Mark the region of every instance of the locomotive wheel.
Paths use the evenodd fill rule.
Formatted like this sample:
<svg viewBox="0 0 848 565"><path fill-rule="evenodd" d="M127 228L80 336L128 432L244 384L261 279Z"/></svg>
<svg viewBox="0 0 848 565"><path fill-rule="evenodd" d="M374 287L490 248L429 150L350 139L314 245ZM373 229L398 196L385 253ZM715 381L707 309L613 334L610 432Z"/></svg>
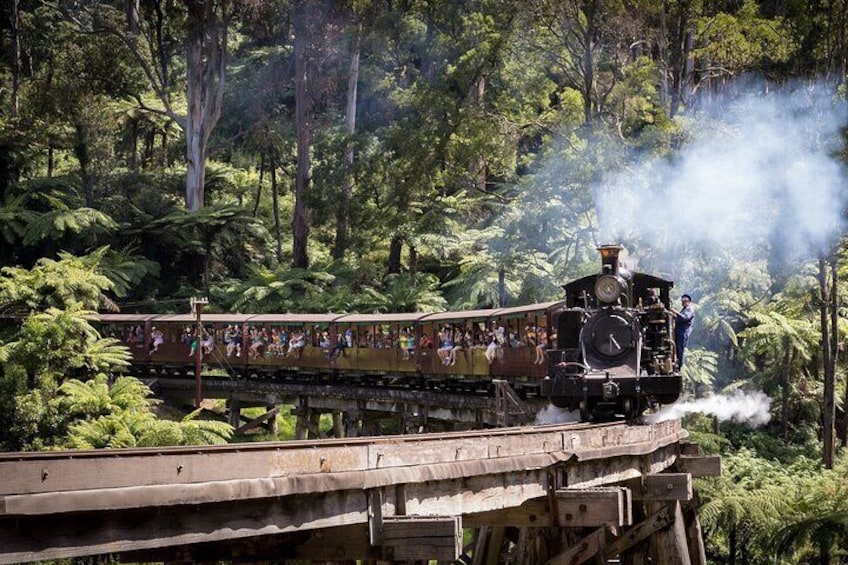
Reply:
<svg viewBox="0 0 848 565"><path fill-rule="evenodd" d="M550 396L550 401L555 407L560 408L569 408L569 402L566 397Z"/></svg>
<svg viewBox="0 0 848 565"><path fill-rule="evenodd" d="M580 419L581 422L588 422L593 419L593 415L591 411L588 406L587 401L584 400L579 403Z"/></svg>
<svg viewBox="0 0 848 565"><path fill-rule="evenodd" d="M623 401L624 415L626 419L630 420L638 418L643 413L646 408L646 405L643 399L639 397L628 397Z"/></svg>

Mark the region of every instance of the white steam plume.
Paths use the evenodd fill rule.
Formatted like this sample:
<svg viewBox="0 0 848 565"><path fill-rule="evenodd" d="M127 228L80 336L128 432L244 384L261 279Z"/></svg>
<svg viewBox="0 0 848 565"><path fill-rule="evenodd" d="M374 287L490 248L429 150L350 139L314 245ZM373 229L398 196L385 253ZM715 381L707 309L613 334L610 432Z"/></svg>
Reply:
<svg viewBox="0 0 848 565"><path fill-rule="evenodd" d="M707 398L690 401L680 402L664 407L660 412L646 416L646 422L655 423L678 418L690 413L700 413L715 416L721 421L729 420L750 425L754 427L759 427L769 422L771 398L761 392L746 393L738 390L732 395L717 395Z"/></svg>
<svg viewBox="0 0 848 565"><path fill-rule="evenodd" d="M846 105L824 86L818 85L750 94L714 105L721 108L720 122L702 115L684 126L687 140L671 160L648 157L626 173L612 175L597 188L596 198L602 242L613 242L640 239L664 250L665 260L672 261L675 244L687 244L728 251L737 256L770 245L776 245L786 259L821 249L841 227L845 196L845 173L838 160L840 129L846 125Z"/></svg>
<svg viewBox="0 0 848 565"><path fill-rule="evenodd" d="M535 420L536 425L576 422L581 420L579 410L569 410L562 408L558 408L551 404L541 409L537 414Z"/></svg>

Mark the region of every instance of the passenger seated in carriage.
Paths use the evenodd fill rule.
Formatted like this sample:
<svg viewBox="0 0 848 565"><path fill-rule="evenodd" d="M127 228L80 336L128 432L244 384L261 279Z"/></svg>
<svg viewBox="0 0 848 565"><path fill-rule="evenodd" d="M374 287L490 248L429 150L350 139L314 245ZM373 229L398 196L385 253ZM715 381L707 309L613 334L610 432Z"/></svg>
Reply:
<svg viewBox="0 0 848 565"><path fill-rule="evenodd" d="M263 354L263 350L266 344L264 336L264 327L261 332L258 328L251 328L249 336L250 341L249 350L251 357L258 358Z"/></svg>
<svg viewBox="0 0 848 565"><path fill-rule="evenodd" d="M493 363L496 358L502 358L503 354L503 349L495 334L490 334L489 338L489 342L487 346L484 354L489 364Z"/></svg>
<svg viewBox="0 0 848 565"><path fill-rule="evenodd" d="M301 357L306 344L306 338L304 332L295 332L292 337L289 348L288 356L297 359Z"/></svg>
<svg viewBox="0 0 848 565"><path fill-rule="evenodd" d="M226 346L226 354L229 358L235 353L235 357L240 357L241 351L241 331L231 324L226 329L224 335Z"/></svg>
<svg viewBox="0 0 848 565"><path fill-rule="evenodd" d="M211 354L214 348L215 344L215 338L214 331L209 331L204 328L204 338L202 344L204 354Z"/></svg>
<svg viewBox="0 0 848 565"><path fill-rule="evenodd" d="M152 339L148 355L152 355L153 353L158 351L159 346L164 343L164 336L163 332L155 327L153 327L151 331L151 337Z"/></svg>
<svg viewBox="0 0 848 565"><path fill-rule="evenodd" d="M548 338L546 327L539 327L536 333L538 337L538 343L535 348L536 354L534 364L544 364L546 357L546 353Z"/></svg>
<svg viewBox="0 0 848 565"><path fill-rule="evenodd" d="M329 353L328 357L332 359L338 358L340 356L346 356L345 350L348 346L347 341L342 333L337 336L337 341L331 352Z"/></svg>
<svg viewBox="0 0 848 565"><path fill-rule="evenodd" d="M440 339L440 347L437 353L443 365L449 365L450 354L454 347L454 330L449 326L445 326L439 335Z"/></svg>

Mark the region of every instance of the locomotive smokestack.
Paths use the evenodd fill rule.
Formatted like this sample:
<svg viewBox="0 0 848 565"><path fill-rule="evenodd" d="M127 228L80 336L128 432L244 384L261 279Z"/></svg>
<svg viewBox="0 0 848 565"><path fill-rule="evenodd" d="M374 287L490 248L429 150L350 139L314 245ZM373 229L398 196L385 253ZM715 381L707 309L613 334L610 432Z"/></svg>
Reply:
<svg viewBox="0 0 848 565"><path fill-rule="evenodd" d="M617 275L619 274L619 254L621 250L621 246L617 245L604 245L598 248L599 253L600 251L602 262L602 273Z"/></svg>

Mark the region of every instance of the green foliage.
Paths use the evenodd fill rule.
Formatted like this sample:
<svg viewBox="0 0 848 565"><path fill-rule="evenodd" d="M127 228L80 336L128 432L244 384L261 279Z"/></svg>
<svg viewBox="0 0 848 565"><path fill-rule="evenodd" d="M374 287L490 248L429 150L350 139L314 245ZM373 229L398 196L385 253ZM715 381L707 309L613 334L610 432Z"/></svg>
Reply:
<svg viewBox="0 0 848 565"><path fill-rule="evenodd" d="M67 414L67 436L60 442L65 446L78 449L164 446L173 445L197 445L226 443L232 435L233 429L226 423L209 420L197 420L198 412L190 414L178 422L158 419L152 409L156 402L149 397L153 394L148 387L133 377L119 377L110 387L104 375L98 375L95 379L85 382L77 380L66 381L59 389L60 395L53 402Z"/></svg>
<svg viewBox="0 0 848 565"><path fill-rule="evenodd" d="M82 307L94 310L103 303L104 292L113 289L113 283L105 276L98 272L97 261L76 257L61 253L58 261L46 258L41 259L33 269L26 269L14 267L4 267L0 272L0 308L7 311L24 312L42 310L49 307L64 308L74 303L79 303Z"/></svg>
<svg viewBox="0 0 848 565"><path fill-rule="evenodd" d="M107 277L112 284L112 292L119 298L127 297L131 290L139 286L145 277L157 277L160 272L159 264L142 255L125 252L116 252L107 247L102 247L80 259L93 265L99 272Z"/></svg>
<svg viewBox="0 0 848 565"><path fill-rule="evenodd" d="M703 392L713 390L714 383L716 374L718 370L718 356L715 352L702 349L693 349L686 352L686 362L681 370L684 391L689 395L696 398L702 396Z"/></svg>
<svg viewBox="0 0 848 565"><path fill-rule="evenodd" d="M557 298L562 282L596 271L600 233L597 198L608 177L654 155L673 163L696 113L708 108L716 131L723 127L723 109L713 105L736 84L729 78L755 71L766 87L807 74L842 77L845 42L842 3L539 1L336 3L309 22L316 34L308 47L310 120L308 211L310 269L289 269L294 178L298 155L289 3L248 3L233 19L222 121L207 141L206 207L194 214L183 211L186 95L185 8L181 3L139 3L138 34L123 35L127 17L116 3L21 3L23 61L0 60L0 264L0 312L23 316L21 325L0 330L0 444L9 450L69 446L132 446L215 442L229 437L227 427L206 421L162 422L151 416L148 392L139 383L114 377L128 361L121 344L98 336L87 320L88 311L116 306L115 300L182 297L209 289L216 309L249 312L433 311L497 305L503 294L510 305ZM687 393L697 396L710 388L759 387L787 407L789 446L775 436L775 426L757 431L694 417L686 425L709 450L741 450L726 456L727 478L704 483L705 516L712 553L726 558L733 542L752 562L803 561L845 550L843 493L833 474L822 474L808 460L819 448L822 388L815 270L801 264L795 277L777 264L778 249L768 241L757 242L744 258L704 246L639 240L636 236L626 242L645 272L657 272L672 251L685 256L671 275L697 297L698 316L683 376ZM354 132L345 120L353 36L362 40ZM329 260L349 187L349 234L340 261ZM271 169L277 184L276 203L270 192Z"/></svg>
<svg viewBox="0 0 848 565"><path fill-rule="evenodd" d="M325 272L302 269L278 269L274 271L263 268L258 268L253 271L251 278L243 283L238 283L217 293L226 299L227 294L236 297L230 306L233 311L253 313L318 312L325 311L324 305L333 301L325 301L325 296L334 280L333 276Z"/></svg>
<svg viewBox="0 0 848 565"><path fill-rule="evenodd" d="M406 273L388 275L382 288L377 288L370 286L363 287L362 292L353 305L354 309L363 312L437 312L445 310L447 303L438 290L439 281L434 275L422 274L411 275Z"/></svg>
<svg viewBox="0 0 848 565"><path fill-rule="evenodd" d="M805 477L796 484L796 496L788 512L780 515L770 539L778 556L789 556L797 560L833 559L838 556L844 556L848 550L848 485L845 480L848 472L848 458L843 457L834 468L817 476Z"/></svg>
<svg viewBox="0 0 848 565"><path fill-rule="evenodd" d="M59 241L69 233L78 234L84 230L93 235L100 233L107 233L117 227L116 223L107 215L97 210L89 208L78 208L69 210L55 210L41 214L28 224L23 236L23 244L30 246L48 239Z"/></svg>
<svg viewBox="0 0 848 565"><path fill-rule="evenodd" d="M760 17L757 3L753 0L745 0L741 8L734 13L721 12L707 17L699 18L698 31L699 42L703 47L696 48L692 56L703 57L712 62L714 68L713 72L734 74L742 70L750 70L764 68L774 63L786 62L796 47L790 33L790 29L782 18L769 19Z"/></svg>
<svg viewBox="0 0 848 565"><path fill-rule="evenodd" d="M60 385L69 378L87 378L97 374L111 374L129 365L130 354L116 339L101 337L91 324L92 309L104 300L103 291L112 288L112 282L98 272L99 254L80 258L64 255L57 261L42 259L32 270L5 267L0 278L0 302L6 310L22 316L21 326L7 329L5 341L0 342L0 357L2 364L0 406L0 445L11 449L37 448L51 445L56 439L60 422L57 411L48 404Z"/></svg>

